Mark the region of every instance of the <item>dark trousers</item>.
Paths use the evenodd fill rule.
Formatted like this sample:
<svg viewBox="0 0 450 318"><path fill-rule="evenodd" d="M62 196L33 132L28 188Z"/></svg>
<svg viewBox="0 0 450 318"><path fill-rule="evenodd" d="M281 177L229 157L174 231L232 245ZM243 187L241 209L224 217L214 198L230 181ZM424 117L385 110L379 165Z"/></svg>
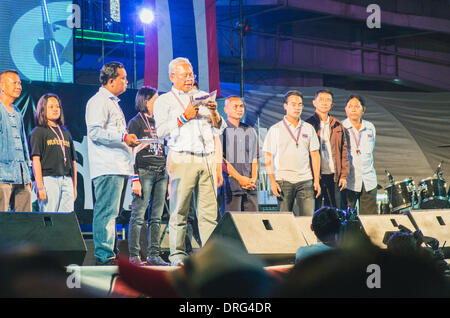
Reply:
<svg viewBox="0 0 450 318"><path fill-rule="evenodd" d="M280 211L285 212L292 211L297 216L312 216L314 212L314 196L313 181L311 180L296 183L292 183L285 181L277 181L280 186L282 191L281 196L277 198L279 209ZM294 210L293 207L295 200L297 203L298 211Z"/></svg>
<svg viewBox="0 0 450 318"><path fill-rule="evenodd" d="M364 184L363 184L361 192L357 192L349 190L346 190L346 200L347 204L350 208L355 209L356 204L359 199L359 214L377 214L377 206L376 201L377 189L376 187L370 191L366 191Z"/></svg>
<svg viewBox="0 0 450 318"><path fill-rule="evenodd" d="M323 206L328 206L333 207L340 208L341 196L338 186L334 181L334 174L323 174L320 179L321 195L315 199L315 210L316 210Z"/></svg>
<svg viewBox="0 0 450 318"><path fill-rule="evenodd" d="M225 212L234 211L258 211L258 201L257 194L250 193L238 194L234 195L230 193L225 193Z"/></svg>

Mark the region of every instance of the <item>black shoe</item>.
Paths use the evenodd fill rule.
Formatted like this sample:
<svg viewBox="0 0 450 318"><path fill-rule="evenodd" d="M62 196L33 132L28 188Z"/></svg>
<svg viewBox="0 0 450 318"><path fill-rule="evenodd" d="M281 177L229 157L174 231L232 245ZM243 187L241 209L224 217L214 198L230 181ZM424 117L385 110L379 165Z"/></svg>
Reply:
<svg viewBox="0 0 450 318"><path fill-rule="evenodd" d="M95 266L113 266L117 265L116 260L117 259L110 259L104 262L103 263L100 259L96 258L95 262Z"/></svg>
<svg viewBox="0 0 450 318"><path fill-rule="evenodd" d="M171 264L166 262L159 256L155 256L157 257L147 257L146 261L146 265L161 266L168 266Z"/></svg>

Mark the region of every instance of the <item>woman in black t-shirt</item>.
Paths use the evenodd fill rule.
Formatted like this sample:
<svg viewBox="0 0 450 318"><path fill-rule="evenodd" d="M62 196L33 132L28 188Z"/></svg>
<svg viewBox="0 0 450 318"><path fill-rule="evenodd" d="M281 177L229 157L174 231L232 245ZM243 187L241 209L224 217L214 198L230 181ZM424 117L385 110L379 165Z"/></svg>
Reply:
<svg viewBox="0 0 450 318"><path fill-rule="evenodd" d="M149 227L148 244L146 262L149 265L170 265L160 257L160 231L161 217L163 213L168 181L168 177L165 167L165 153L163 140L159 140L156 133L155 122L153 118L153 104L158 95L157 91L151 87L143 86L139 90L136 96L136 102L135 106L138 113L135 117L130 120L128 124L128 132L134 134L139 138L144 139L152 139L155 141L137 153L134 167L135 175L133 176L132 189L133 194L131 218L130 219L128 243L129 249L129 259L131 263L142 265L143 263L140 257L140 238L141 228L144 224L145 213L151 202L151 210L149 218Z"/></svg>
<svg viewBox="0 0 450 318"><path fill-rule="evenodd" d="M74 202L77 196L76 189L77 182L76 161L76 153L70 133L64 126L64 118L60 98L55 94L49 93L44 95L39 99L35 116L35 122L36 126L33 130L30 136L30 155L32 158L33 170L36 186L36 192L41 212L72 212L74 209Z"/></svg>

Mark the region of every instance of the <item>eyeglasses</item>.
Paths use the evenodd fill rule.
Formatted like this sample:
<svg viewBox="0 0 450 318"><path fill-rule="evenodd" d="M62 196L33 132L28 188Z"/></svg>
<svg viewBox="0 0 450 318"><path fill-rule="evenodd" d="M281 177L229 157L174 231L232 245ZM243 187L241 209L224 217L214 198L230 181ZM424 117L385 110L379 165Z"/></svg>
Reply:
<svg viewBox="0 0 450 318"><path fill-rule="evenodd" d="M192 73L188 73L183 75L176 75L174 72L173 74L175 75L179 78L185 80L189 78L191 78L195 80L197 77L198 76Z"/></svg>

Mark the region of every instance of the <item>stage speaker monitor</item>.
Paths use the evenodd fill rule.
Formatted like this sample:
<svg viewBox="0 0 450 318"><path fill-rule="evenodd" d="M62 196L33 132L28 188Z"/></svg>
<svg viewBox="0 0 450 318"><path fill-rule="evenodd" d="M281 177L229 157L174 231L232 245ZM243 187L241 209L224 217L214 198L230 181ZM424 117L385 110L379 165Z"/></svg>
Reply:
<svg viewBox="0 0 450 318"><path fill-rule="evenodd" d="M407 215L397 214L392 214L390 215L359 215L358 217L361 223L363 229L366 234L370 239L372 243L382 248L387 248L387 241L391 235L395 232L399 231L399 224L404 226L414 232L414 227Z"/></svg>
<svg viewBox="0 0 450 318"><path fill-rule="evenodd" d="M447 253L450 248L446 245L450 245L450 209L430 209L426 210L414 210L410 212L412 223L415 223L416 229L420 230L424 236L431 237L437 239L440 244L441 248L445 241L446 243L445 249Z"/></svg>
<svg viewBox="0 0 450 318"><path fill-rule="evenodd" d="M226 212L210 236L210 240L214 238L225 238L233 240L243 247L249 254L255 255L265 260L271 264L278 264L282 262L287 262L292 263L295 259L295 253L300 246L308 245L299 231L293 213L289 212Z"/></svg>
<svg viewBox="0 0 450 318"><path fill-rule="evenodd" d="M318 240L311 228L312 220L312 216L297 216L299 217L295 217L296 223L299 230L301 234L305 240L308 246L309 245L310 245L318 243Z"/></svg>
<svg viewBox="0 0 450 318"><path fill-rule="evenodd" d="M29 244L37 248L45 254L52 256L63 266L74 264L82 265L87 249L81 233L80 227L75 213L53 213L31 212L0 212L0 245L11 246Z"/></svg>

